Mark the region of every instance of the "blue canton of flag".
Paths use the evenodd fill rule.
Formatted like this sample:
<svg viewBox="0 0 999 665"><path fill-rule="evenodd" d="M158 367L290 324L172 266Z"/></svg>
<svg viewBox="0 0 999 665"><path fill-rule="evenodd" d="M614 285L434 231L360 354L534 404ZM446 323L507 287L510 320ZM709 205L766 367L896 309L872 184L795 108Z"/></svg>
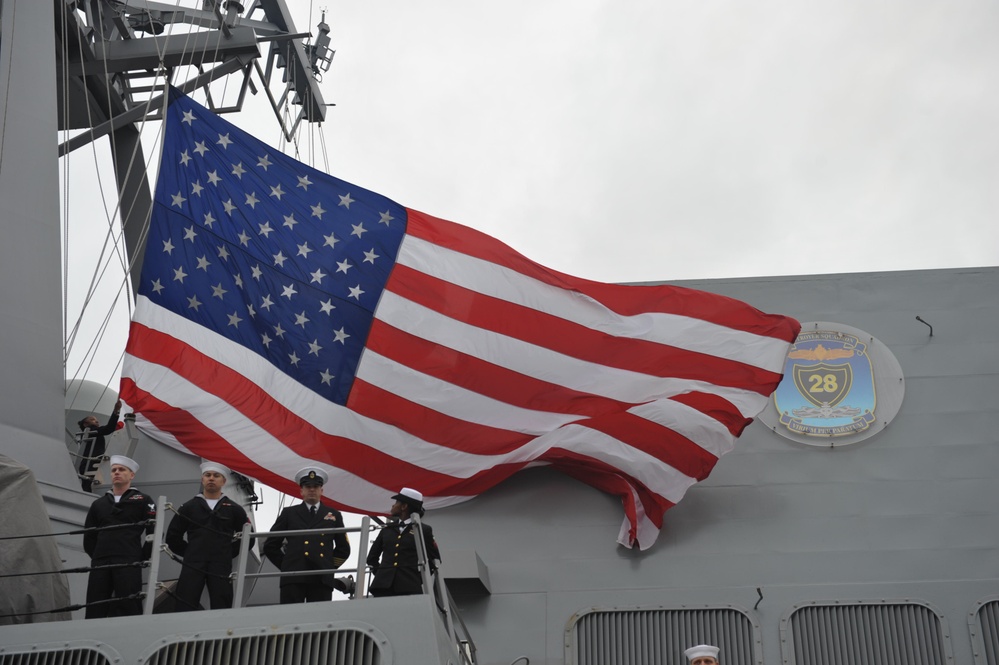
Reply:
<svg viewBox="0 0 999 665"><path fill-rule="evenodd" d="M302 384L340 405L346 402L375 308L396 256L404 232L405 214L401 206L382 196L338 180L281 154L172 89L160 171L139 293L155 303L241 344Z"/></svg>

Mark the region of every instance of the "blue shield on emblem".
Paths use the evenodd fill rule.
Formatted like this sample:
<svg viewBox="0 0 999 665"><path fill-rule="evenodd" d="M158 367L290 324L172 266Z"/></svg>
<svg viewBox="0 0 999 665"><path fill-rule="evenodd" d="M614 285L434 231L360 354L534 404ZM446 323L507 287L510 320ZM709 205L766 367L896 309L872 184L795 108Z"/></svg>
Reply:
<svg viewBox="0 0 999 665"><path fill-rule="evenodd" d="M872 364L865 344L856 336L834 331L810 331L801 333L789 353L784 367L784 377L773 396L781 424L797 434L828 437L845 436L866 430L875 419L876 394Z"/></svg>

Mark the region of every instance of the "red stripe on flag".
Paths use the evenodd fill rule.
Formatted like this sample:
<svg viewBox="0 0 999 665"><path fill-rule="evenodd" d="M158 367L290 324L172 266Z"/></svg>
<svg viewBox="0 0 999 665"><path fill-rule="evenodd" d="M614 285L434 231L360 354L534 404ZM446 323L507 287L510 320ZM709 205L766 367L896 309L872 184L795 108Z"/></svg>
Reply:
<svg viewBox="0 0 999 665"><path fill-rule="evenodd" d="M141 414L159 430L171 433L186 445L193 439L197 441L197 450L191 450L200 456L210 460L227 460L227 465L240 468L242 473L251 476L261 482L282 492L293 494L298 493L298 487L292 481L272 473L264 467L258 465L236 448L232 447L229 441L215 433L183 409L178 409L158 399L150 393L141 389L130 378L122 378L119 396L131 407Z"/></svg>
<svg viewBox="0 0 999 665"><path fill-rule="evenodd" d="M473 496L490 488L522 468L525 463L496 464L464 477L451 476L410 463L351 439L322 432L275 400L266 392L234 370L218 364L214 360L175 338L132 322L126 352L130 356L163 366L219 399L219 410L231 406L279 441L291 448L300 456L342 469L375 484L386 476L404 478L421 487L427 496ZM193 452L208 458L207 453L218 454L218 440L227 436L201 426L183 432L183 444ZM178 421L186 424L199 423L195 418L177 414ZM467 436L474 437L478 426L466 422ZM226 460L232 458L230 454L209 459ZM351 510L350 504L337 504ZM239 450L232 446L231 451L235 454Z"/></svg>
<svg viewBox="0 0 999 665"><path fill-rule="evenodd" d="M741 416L738 410L728 401L722 397L715 395L696 391L671 397L670 399L693 408L725 425L735 437L739 437L743 431L753 420L752 418L745 418Z"/></svg>
<svg viewBox="0 0 999 665"><path fill-rule="evenodd" d="M358 413L396 427L423 440L452 449L473 453L494 455L513 452L536 437L523 433L480 425L471 425L467 422L424 407L360 379L356 379L348 402L348 407Z"/></svg>
<svg viewBox="0 0 999 665"><path fill-rule="evenodd" d="M659 377L703 380L708 376L713 384L751 390L768 396L772 391L772 385L780 379L779 374L750 366L739 362L646 340L610 335L558 317L468 289L420 272L404 265L397 265L386 287L390 291L448 317L589 362Z"/></svg>
<svg viewBox="0 0 999 665"><path fill-rule="evenodd" d="M615 439L622 441L690 477L700 480L706 477L717 462L717 457L680 434L666 427L629 413L623 412L603 416L579 422L578 425L602 432Z"/></svg>
<svg viewBox="0 0 999 665"><path fill-rule="evenodd" d="M368 341L368 348L405 366L476 393L523 408L553 413L570 414L590 417L625 410L633 404L578 391L516 372L423 339L397 329L376 319L373 323Z"/></svg>
<svg viewBox="0 0 999 665"><path fill-rule="evenodd" d="M637 521L637 511L633 500L632 491L637 493L647 519L658 528L662 527L664 512L675 504L649 489L636 479L624 473L619 469L594 458L561 448L555 448L542 457L556 469L605 492L621 497L628 520L632 523L631 531L633 541L636 537Z"/></svg>
<svg viewBox="0 0 999 665"><path fill-rule="evenodd" d="M649 312L660 312L692 317L720 325L790 342L796 339L799 328L797 322L784 316L766 314L741 301L715 294L667 285L621 285L600 283L564 274L535 263L501 242L476 230L408 208L407 233L441 246L506 267L550 285L585 294L600 302L609 309L622 315L634 315Z"/></svg>

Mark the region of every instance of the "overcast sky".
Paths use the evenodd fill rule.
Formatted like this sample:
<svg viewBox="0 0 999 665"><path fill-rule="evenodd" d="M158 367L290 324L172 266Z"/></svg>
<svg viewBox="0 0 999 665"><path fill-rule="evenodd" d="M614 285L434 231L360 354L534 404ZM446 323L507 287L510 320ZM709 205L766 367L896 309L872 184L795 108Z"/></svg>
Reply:
<svg viewBox="0 0 999 665"><path fill-rule="evenodd" d="M999 73L999 5L983 3L901 3L889 7L849 1L822 7L800 3L676 2L362 2L332 3L327 17L338 53L325 79L328 101L336 102L326 127L332 173L392 197L405 205L481 229L549 267L605 282L991 265L999 262L999 141L996 78Z"/></svg>

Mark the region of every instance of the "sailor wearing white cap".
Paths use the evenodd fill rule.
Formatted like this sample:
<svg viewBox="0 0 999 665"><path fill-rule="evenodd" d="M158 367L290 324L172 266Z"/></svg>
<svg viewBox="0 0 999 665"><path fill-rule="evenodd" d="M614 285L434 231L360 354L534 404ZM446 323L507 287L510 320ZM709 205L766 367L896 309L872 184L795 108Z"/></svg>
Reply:
<svg viewBox="0 0 999 665"><path fill-rule="evenodd" d="M211 609L232 608L233 592L229 576L232 571L232 559L239 553L239 541L235 537L249 521L244 508L222 493L231 471L223 465L213 462L203 462L200 467L202 492L182 505L169 525L165 539L172 552L184 557L183 565L175 590L175 612L201 609L200 601L206 585Z"/></svg>
<svg viewBox="0 0 999 665"><path fill-rule="evenodd" d="M355 587L353 576L337 580L331 572L340 567L350 554L351 549L346 533L300 536L271 536L264 541L263 551L265 556L281 570L286 572L306 570L329 571L328 574L313 576L283 576L280 583L280 600L282 604L331 600L333 588L350 595ZM345 527L341 512L321 504L324 488L329 479L327 472L319 467L308 466L296 473L295 478L299 485L303 503L283 509L270 531L340 528Z"/></svg>
<svg viewBox="0 0 999 665"><path fill-rule="evenodd" d="M374 570L374 578L369 588L373 596L409 595L422 593L422 574L419 568L418 550L412 515L417 514L422 517L424 513L422 492L404 486L400 492L391 497L395 502L389 511L394 520L380 531L369 551L366 561L367 565ZM436 571L436 561L441 559L431 526L421 522L423 540L426 546L426 556L431 572Z"/></svg>
<svg viewBox="0 0 999 665"><path fill-rule="evenodd" d="M145 535L154 532L152 520L156 517L155 503L152 498L130 486L140 466L134 460L122 455L113 455L110 459L112 488L92 503L85 521L84 550L91 558L92 568L88 580L86 618L142 614L142 603L138 596L141 591L141 569L135 566L99 568L113 564L133 564L150 558L153 543L145 541ZM105 527L117 527L134 523L134 527L99 530ZM115 602L102 602L113 598L122 599Z"/></svg>
<svg viewBox="0 0 999 665"><path fill-rule="evenodd" d="M118 465L126 467L131 472L133 477L135 473L137 473L139 469L139 465L134 460L123 455L112 455L110 458L110 463L111 467ZM114 484L114 480L112 478L112 484ZM112 469L112 475L114 472L113 467Z"/></svg>
<svg viewBox="0 0 999 665"><path fill-rule="evenodd" d="M718 647L703 644L688 648L684 653L691 665L719 665L718 655L720 650Z"/></svg>

